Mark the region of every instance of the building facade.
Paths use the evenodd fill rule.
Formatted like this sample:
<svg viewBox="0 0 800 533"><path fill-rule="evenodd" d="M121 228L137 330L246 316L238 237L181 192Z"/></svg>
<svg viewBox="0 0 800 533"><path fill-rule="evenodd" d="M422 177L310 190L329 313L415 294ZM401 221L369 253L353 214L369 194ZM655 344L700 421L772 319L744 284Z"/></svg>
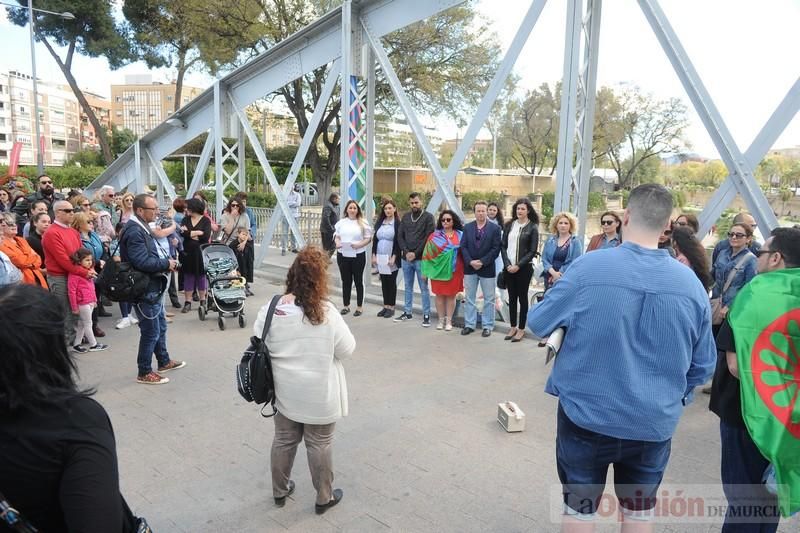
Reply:
<svg viewBox="0 0 800 533"><path fill-rule="evenodd" d="M61 166L80 149L80 114L77 100L69 89L50 83L38 81L38 99L40 134L39 144L43 154L43 158L45 166ZM8 164L12 147L15 142L21 142L20 165L36 165L35 147L36 137L32 78L28 75L14 71L4 73L0 73L0 164Z"/></svg>
<svg viewBox="0 0 800 533"><path fill-rule="evenodd" d="M111 123L121 129L127 128L134 132L140 138L169 117L174 112L175 106L174 98L176 86L174 82L166 84L152 81L152 75L127 75L125 79L125 84L111 86ZM182 107L197 96L202 93L202 89L183 85L180 105L177 107Z"/></svg>
<svg viewBox="0 0 800 533"><path fill-rule="evenodd" d="M111 102L101 96L84 91L84 94L92 110L103 128L110 134L111 126ZM100 146L97 133L91 123L89 122L87 114L81 109L81 121L80 130L81 148L88 149L100 150Z"/></svg>

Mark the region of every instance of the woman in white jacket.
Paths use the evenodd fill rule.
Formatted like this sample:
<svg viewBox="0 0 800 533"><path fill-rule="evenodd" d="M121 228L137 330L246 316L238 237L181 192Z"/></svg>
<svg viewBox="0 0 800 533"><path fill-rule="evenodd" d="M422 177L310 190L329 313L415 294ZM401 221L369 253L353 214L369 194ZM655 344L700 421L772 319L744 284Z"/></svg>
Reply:
<svg viewBox="0 0 800 533"><path fill-rule="evenodd" d="M334 305L328 301L328 256L319 248L310 245L299 252L287 275L285 294L278 303L267 339L270 352L276 395L275 435L271 451L271 466L274 498L277 506L282 507L296 486L290 475L298 444L304 439L313 485L317 492L315 509L317 514L322 514L342 500L342 489L333 489L332 440L336 420L347 415L347 391L344 370L339 360L352 354L355 348L355 339ZM260 311L254 325L255 334L261 336L268 306L264 305Z"/></svg>

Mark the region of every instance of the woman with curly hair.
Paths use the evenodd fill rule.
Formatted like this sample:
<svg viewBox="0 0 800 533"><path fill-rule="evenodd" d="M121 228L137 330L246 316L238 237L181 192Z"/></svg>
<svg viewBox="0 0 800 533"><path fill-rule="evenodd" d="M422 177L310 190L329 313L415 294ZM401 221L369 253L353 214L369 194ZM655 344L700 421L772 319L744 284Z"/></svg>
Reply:
<svg viewBox="0 0 800 533"><path fill-rule="evenodd" d="M676 259L693 270L705 289L709 290L714 282L710 272L710 264L705 250L702 244L698 241L692 228L679 226L674 229L672 235L672 247L676 254Z"/></svg>
<svg viewBox="0 0 800 533"><path fill-rule="evenodd" d="M583 247L576 235L577 229L577 219L570 212L560 212L553 216L550 223L550 228L551 235L545 243L542 254L543 274L546 290L559 280L573 261L583 253Z"/></svg>
<svg viewBox="0 0 800 533"><path fill-rule="evenodd" d="M508 295L509 316L511 329L503 339L520 343L525 334L529 298L528 294L531 280L533 276L533 259L538 253L539 233L538 229L539 217L529 199L523 196L515 202L511 210L511 217L504 227L501 244L501 256L504 267L504 274Z"/></svg>
<svg viewBox="0 0 800 533"><path fill-rule="evenodd" d="M457 294L463 290L464 267L460 249L463 233L463 223L454 211L448 209L442 211L439 216L435 231L429 236L424 249L422 259L422 272L425 277L431 280L431 289L435 296L435 303L439 320L436 330L452 331L452 319L455 309Z"/></svg>
<svg viewBox="0 0 800 533"><path fill-rule="evenodd" d="M347 414L347 391L344 370L340 360L351 355L356 347L355 340L343 318L328 298L328 274L329 256L315 245L301 249L287 274L285 294L278 301L266 341L269 347L276 397L275 434L271 451L271 468L274 500L278 507L284 506L287 496L293 493L296 484L290 477L297 446L304 439L313 485L316 490L316 514L322 514L342 500L343 490L333 488L332 440L336 421ZM260 311L254 325L254 334L261 337L269 306L265 305Z"/></svg>

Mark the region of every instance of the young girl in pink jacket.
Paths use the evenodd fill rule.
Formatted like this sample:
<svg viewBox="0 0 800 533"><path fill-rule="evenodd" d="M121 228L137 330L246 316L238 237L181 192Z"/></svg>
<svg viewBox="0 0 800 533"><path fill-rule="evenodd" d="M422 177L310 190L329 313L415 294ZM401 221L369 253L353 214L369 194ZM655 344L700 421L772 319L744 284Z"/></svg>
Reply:
<svg viewBox="0 0 800 533"><path fill-rule="evenodd" d="M76 344L72 349L78 353L86 353L92 351L105 351L109 346L97 342L92 329L92 313L97 301L94 283L90 279L70 273L68 277L67 288L72 313L79 315L75 325L75 332ZM79 248L71 257L72 262L87 269L93 268L94 260L92 252L86 248ZM82 346L82 340L85 336L88 343L89 348Z"/></svg>

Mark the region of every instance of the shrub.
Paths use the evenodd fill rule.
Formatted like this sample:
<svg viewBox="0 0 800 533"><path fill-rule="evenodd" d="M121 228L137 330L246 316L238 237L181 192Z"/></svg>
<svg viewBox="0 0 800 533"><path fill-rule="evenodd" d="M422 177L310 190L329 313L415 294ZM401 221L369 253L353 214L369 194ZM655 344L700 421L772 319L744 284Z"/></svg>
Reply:
<svg viewBox="0 0 800 533"><path fill-rule="evenodd" d="M65 167L49 167L45 168L46 173L53 179L55 189L85 188L101 174L105 168L100 166L67 166ZM36 166L25 166L18 169L17 175L26 177L35 180L38 174ZM6 166L0 166L0 176L5 175L8 170Z"/></svg>
<svg viewBox="0 0 800 533"><path fill-rule="evenodd" d="M495 191L474 191L468 192L462 194L463 211L472 211L474 205L477 201L482 200L488 203L494 202L502 207L503 203L503 197L502 193Z"/></svg>
<svg viewBox="0 0 800 533"><path fill-rule="evenodd" d="M588 201L588 212L601 212L606 210L606 202L604 201L602 193L598 192L589 192Z"/></svg>

